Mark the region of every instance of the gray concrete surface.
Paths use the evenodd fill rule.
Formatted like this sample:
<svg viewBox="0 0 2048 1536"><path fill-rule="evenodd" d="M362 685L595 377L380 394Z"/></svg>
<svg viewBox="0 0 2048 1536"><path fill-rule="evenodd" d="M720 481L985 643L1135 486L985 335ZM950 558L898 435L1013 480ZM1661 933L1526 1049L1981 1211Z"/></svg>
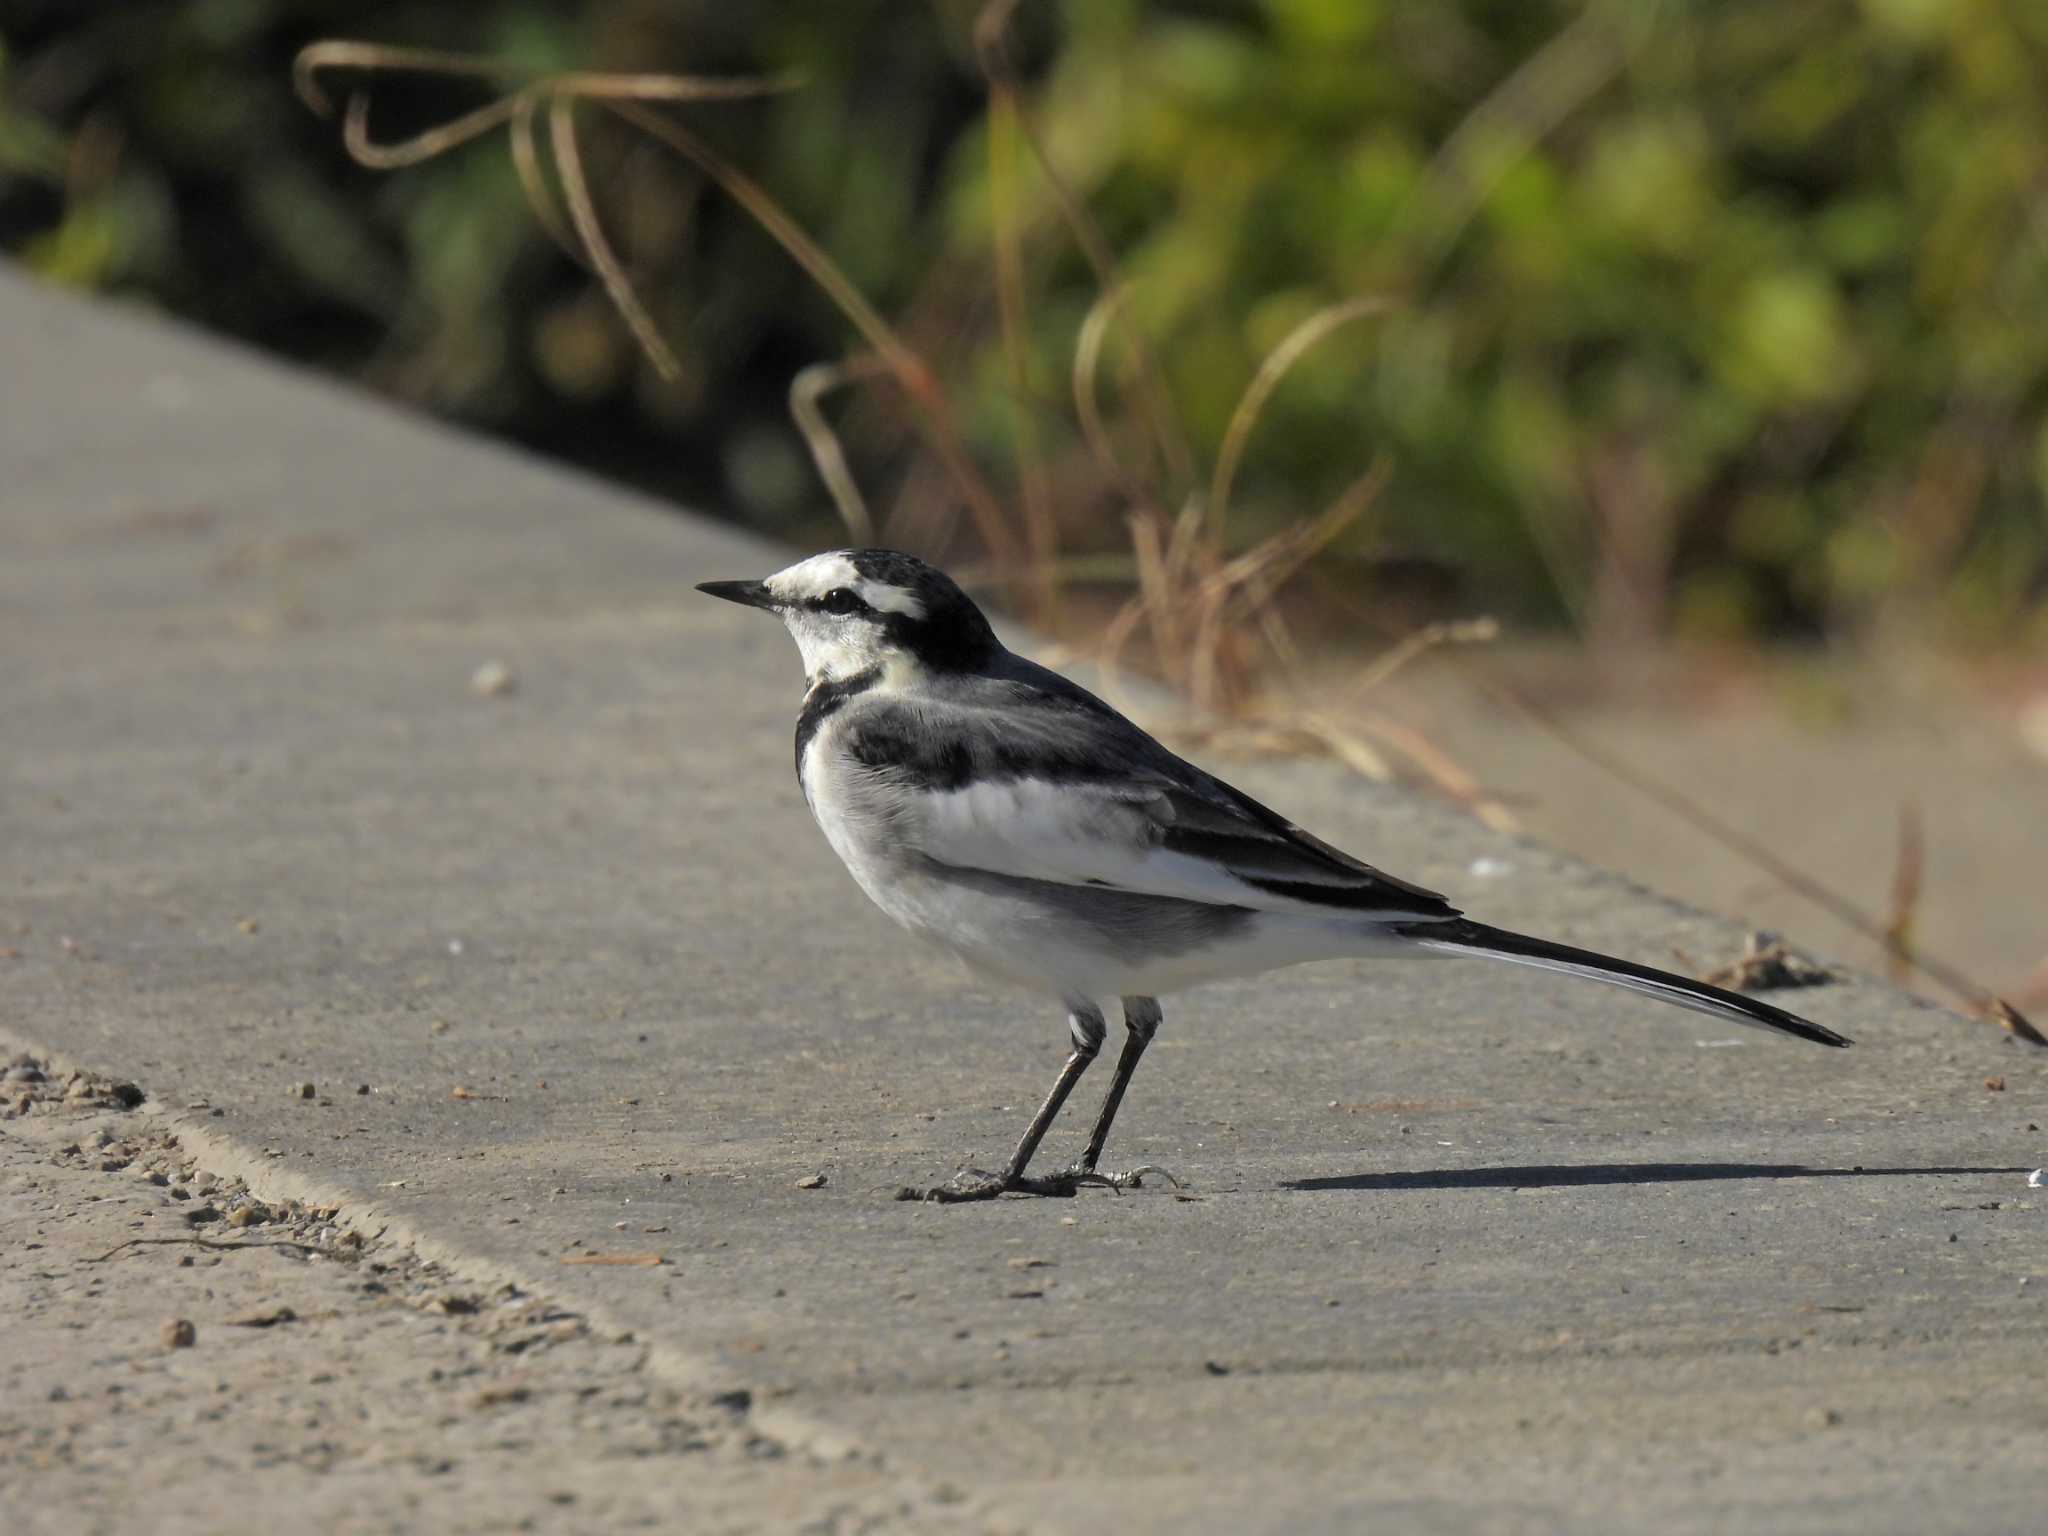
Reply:
<svg viewBox="0 0 2048 1536"><path fill-rule="evenodd" d="M1439 653L1405 669L1370 700L1418 730L1506 805L1529 835L1754 927L1802 933L1809 943L1883 974L1884 947L1607 771L1484 690L1502 681L1559 715L1577 738L1701 805L1739 810L1741 830L1822 886L1888 918L1899 872L1901 807L1917 806L1925 855L1912 929L1915 947L2025 1010L2048 1012L2048 910L2038 897L2038 871L2048 866L2048 655L1944 657L1895 646L1845 654L1748 657L1671 653L1632 660L1626 679L1601 684L1559 647L1530 645L1503 654ZM1938 1000L1952 1000L1936 982L1915 977L1915 989Z"/></svg>
<svg viewBox="0 0 2048 1536"><path fill-rule="evenodd" d="M2048 1138L2048 1064L1997 1035L1855 977L1796 1001L1861 1044L1833 1053L1733 1031L1614 992L1472 963L1321 966L1169 1000L1166 1028L1125 1109L1111 1154L1175 1167L1196 1199L1155 1191L950 1208L893 1203L890 1191L1001 1154L1062 1055L1061 1020L910 947L856 893L810 825L789 769L796 663L777 627L691 593L695 580L761 572L774 551L143 318L43 293L0 273L0 742L0 1031L142 1083L188 1145L264 1193L324 1199L470 1275L515 1280L648 1340L669 1378L702 1391L748 1387L763 1432L960 1490L976 1520L1036 1530L1893 1531L2032 1529L2043 1492L2044 1198L2024 1182ZM1416 798L1309 768L1224 767L1324 834L1499 921L1651 959L1732 954L1736 932L1531 844L1507 842ZM654 1250L660 1267L564 1265L563 1255ZM1066 1153L1094 1108L1087 1088L1047 1148ZM517 687L482 697L471 674L496 659Z"/></svg>

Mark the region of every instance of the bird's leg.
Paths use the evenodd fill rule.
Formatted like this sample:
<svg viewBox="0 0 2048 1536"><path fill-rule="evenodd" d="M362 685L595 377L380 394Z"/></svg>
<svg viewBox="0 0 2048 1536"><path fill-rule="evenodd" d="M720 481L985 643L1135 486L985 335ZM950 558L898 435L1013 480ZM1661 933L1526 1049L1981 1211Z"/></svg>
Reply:
<svg viewBox="0 0 2048 1536"><path fill-rule="evenodd" d="M1164 1015L1157 998L1135 996L1122 999L1128 1035L1110 1086L1081 1160L1070 1172L1090 1182L1099 1181L1118 1189L1139 1187L1145 1174L1156 1173L1178 1188L1182 1181L1164 1169L1149 1165L1113 1175L1098 1175L1097 1167L1116 1115L1140 1060L1155 1035Z"/></svg>
<svg viewBox="0 0 2048 1536"><path fill-rule="evenodd" d="M989 1199L1008 1191L1069 1196L1083 1182L1103 1182L1077 1169L1042 1178L1026 1178L1025 1169L1078 1080L1098 1054L1107 1028L1101 1012L1090 1003L1070 1002L1069 1026L1074 1048L1001 1174L972 1168L962 1169L951 1181L925 1191L903 1190L898 1196L948 1202Z"/></svg>

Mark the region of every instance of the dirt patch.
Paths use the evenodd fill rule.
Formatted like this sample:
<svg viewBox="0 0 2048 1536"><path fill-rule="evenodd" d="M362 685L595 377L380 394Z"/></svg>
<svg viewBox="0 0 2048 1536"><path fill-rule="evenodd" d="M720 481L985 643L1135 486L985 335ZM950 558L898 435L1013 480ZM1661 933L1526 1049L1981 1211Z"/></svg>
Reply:
<svg viewBox="0 0 2048 1536"><path fill-rule="evenodd" d="M71 1533L246 1530L286 1520L310 1529L445 1532L556 1528L912 1532L984 1529L950 1489L910 1489L871 1459L821 1459L759 1429L742 1394L705 1402L664 1379L647 1349L542 1296L482 1283L353 1228L338 1209L260 1197L244 1180L211 1173L124 1084L17 1055L0 1076L0 1309L0 1483L8 1487L12 1529Z"/></svg>

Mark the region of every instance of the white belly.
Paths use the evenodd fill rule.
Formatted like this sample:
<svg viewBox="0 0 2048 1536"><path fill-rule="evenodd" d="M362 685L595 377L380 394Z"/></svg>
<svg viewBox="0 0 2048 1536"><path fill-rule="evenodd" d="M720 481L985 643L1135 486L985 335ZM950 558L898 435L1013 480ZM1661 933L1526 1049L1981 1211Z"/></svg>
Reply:
<svg viewBox="0 0 2048 1536"><path fill-rule="evenodd" d="M847 765L833 744L833 722L827 722L806 747L803 778L807 800L826 838L870 900L906 929L951 951L981 974L1068 1000L1152 996L1313 960L1374 953L1416 952L1412 945L1378 939L1372 926L1351 915L1243 911L1095 888L1058 885L995 876L934 864L908 843L903 803L878 776Z"/></svg>

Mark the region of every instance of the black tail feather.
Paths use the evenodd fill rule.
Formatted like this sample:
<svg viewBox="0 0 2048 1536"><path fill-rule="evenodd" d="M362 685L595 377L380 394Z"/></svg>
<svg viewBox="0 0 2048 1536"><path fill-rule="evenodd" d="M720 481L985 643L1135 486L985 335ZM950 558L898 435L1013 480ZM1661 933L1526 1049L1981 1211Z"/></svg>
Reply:
<svg viewBox="0 0 2048 1536"><path fill-rule="evenodd" d="M1463 919L1448 921L1402 923L1396 931L1442 952L1475 954L1599 980L1685 1007L1754 1027L1767 1028L1824 1045L1843 1048L1854 1043L1838 1033L1749 996L1614 957L1526 936Z"/></svg>

